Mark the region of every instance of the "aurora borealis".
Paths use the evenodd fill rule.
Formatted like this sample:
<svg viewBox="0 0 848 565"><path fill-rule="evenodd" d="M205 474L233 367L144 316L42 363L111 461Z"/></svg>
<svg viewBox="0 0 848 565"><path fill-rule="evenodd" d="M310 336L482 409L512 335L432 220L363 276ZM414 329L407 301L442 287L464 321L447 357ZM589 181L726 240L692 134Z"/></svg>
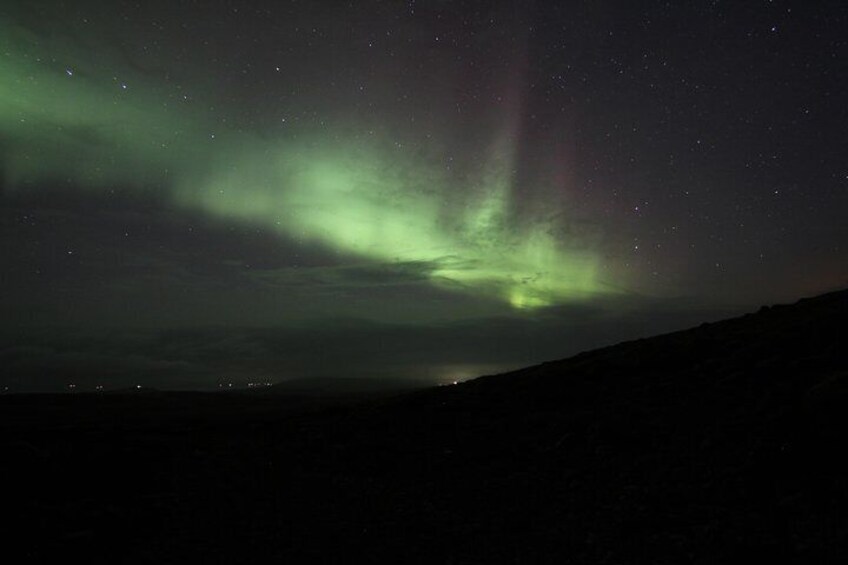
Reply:
<svg viewBox="0 0 848 565"><path fill-rule="evenodd" d="M247 3L229 2L72 3L11 1L0 10L0 163L2 167L3 309L15 364L4 377L20 385L39 365L24 350L58 358L52 368L93 364L89 344L68 350L60 336L139 335L115 338L109 358L121 373L129 352L145 348L130 364L206 382L222 363L237 376L262 372L276 379L337 371L355 357L355 372L448 376L545 360L613 339L667 329L717 313L835 288L846 283L846 112L836 99L845 79L842 9L820 10L790 3L754 8L631 6L616 1L593 4L478 2ZM227 361L149 346L163 332L220 337L222 326L241 338Z"/></svg>
<svg viewBox="0 0 848 565"><path fill-rule="evenodd" d="M570 249L552 233L562 228L549 210L519 220L514 211L516 131L505 127L489 148L480 147L480 167L452 179L438 163L445 155L428 156L390 148L384 143L343 139L337 133L300 140L270 140L243 132L211 127L208 120L179 108L169 109L165 96L125 72L87 73L87 62L71 56L60 62L13 28L2 35L18 45L6 45L3 100L4 129L11 133L14 149L6 161L7 181L11 187L57 179L107 191L117 184L142 186L159 181L173 204L268 228L286 236L315 242L365 261L413 263L430 266L429 279L436 285L490 296L520 308L542 307L609 291L597 278L597 261L591 248Z"/></svg>

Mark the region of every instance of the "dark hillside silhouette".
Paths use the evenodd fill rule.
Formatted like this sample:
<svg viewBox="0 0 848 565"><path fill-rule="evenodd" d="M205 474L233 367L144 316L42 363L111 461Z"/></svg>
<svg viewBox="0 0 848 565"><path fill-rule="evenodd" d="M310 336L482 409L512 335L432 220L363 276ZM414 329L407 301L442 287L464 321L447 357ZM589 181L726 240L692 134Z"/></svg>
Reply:
<svg viewBox="0 0 848 565"><path fill-rule="evenodd" d="M837 563L848 560L848 468L843 452L848 439L848 291L842 291L675 333L625 343L506 374L408 394L323 407L278 395L165 393L154 395L13 396L1 398L4 509L15 520L3 535L14 562L46 562L75 555L130 563L301 562L486 563L721 563L736 562Z"/></svg>

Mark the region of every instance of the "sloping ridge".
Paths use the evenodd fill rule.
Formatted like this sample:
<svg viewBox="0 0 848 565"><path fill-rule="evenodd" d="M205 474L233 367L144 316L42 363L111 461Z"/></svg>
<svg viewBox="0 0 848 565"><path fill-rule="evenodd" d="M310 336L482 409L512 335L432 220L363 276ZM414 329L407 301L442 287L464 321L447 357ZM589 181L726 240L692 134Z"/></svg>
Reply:
<svg viewBox="0 0 848 565"><path fill-rule="evenodd" d="M502 561L501 555L514 555L518 562L544 562L555 555L576 563L656 563L756 561L836 563L848 558L848 466L842 452L848 441L848 343L844 337L848 311L848 291L841 291L783 306L764 307L755 313L670 334L628 342L509 373L424 392L380 408L351 425L359 452L391 454L376 460L394 472L417 477L415 466L426 460L427 476L442 477L425 497L443 520L459 520L455 531L479 542L464 557L468 562ZM442 533L446 543L463 543ZM378 468L368 471L389 480Z"/></svg>
<svg viewBox="0 0 848 565"><path fill-rule="evenodd" d="M790 377L790 369L800 369L807 377L808 384L812 375L822 376L830 370L844 369L846 341L843 332L848 321L848 289L811 298L803 299L792 305L763 306L758 312L715 323L705 323L695 328L654 337L630 341L510 373L478 379L477 385L496 386L509 379L515 385L515 378L528 379L538 386L569 386L569 382L557 382L560 376L592 373L604 380L626 377L628 373L655 378L693 371L698 377L711 373L718 378L754 373L761 374L771 372L771 385L777 379Z"/></svg>
<svg viewBox="0 0 848 565"><path fill-rule="evenodd" d="M572 404L582 411L588 402L602 404L619 402L634 403L640 398L659 410L667 401L666 410L696 400L702 409L704 402L712 398L726 409L747 399L762 408L771 401L833 403L848 393L848 341L845 337L848 324L848 289L802 300L792 305L763 306L758 312L673 333L626 342L507 373L482 377L459 385L422 393L416 398L423 406L430 402L493 406L503 404L504 409L564 409Z"/></svg>

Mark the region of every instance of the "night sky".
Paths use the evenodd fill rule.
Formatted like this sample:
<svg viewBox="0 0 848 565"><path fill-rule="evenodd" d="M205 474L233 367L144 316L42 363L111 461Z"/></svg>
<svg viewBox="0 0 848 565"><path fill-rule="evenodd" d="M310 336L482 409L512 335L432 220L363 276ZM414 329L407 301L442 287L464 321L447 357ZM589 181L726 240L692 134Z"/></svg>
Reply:
<svg viewBox="0 0 848 565"><path fill-rule="evenodd" d="M374 376L447 382L554 359L619 340L681 328L848 285L848 9L843 2L634 2L314 1L246 2L159 0L136 2L5 0L0 9L0 384L9 391L131 387L194 388L319 376Z"/></svg>

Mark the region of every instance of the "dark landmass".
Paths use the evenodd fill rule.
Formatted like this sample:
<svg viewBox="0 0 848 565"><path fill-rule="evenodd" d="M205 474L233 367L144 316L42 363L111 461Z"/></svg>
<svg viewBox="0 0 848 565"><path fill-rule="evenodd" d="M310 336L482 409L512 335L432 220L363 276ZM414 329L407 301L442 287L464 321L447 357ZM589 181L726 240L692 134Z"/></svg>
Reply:
<svg viewBox="0 0 848 565"><path fill-rule="evenodd" d="M286 395L319 396L325 399L329 397L345 398L350 396L371 397L384 394L395 394L399 392L407 392L432 387L433 383L424 381L400 378L395 379L385 378L371 378L320 377L285 380L265 389L259 388L257 392L263 390L268 394Z"/></svg>
<svg viewBox="0 0 848 565"><path fill-rule="evenodd" d="M4 561L42 563L83 558L82 562L153 563L391 562L396 563L841 563L848 559L848 464L843 452L848 441L848 342L844 339L848 310L847 290L668 335L629 342L510 373L412 393L323 402L319 395L254 392L11 396L0 397L3 507L10 524L3 527Z"/></svg>

